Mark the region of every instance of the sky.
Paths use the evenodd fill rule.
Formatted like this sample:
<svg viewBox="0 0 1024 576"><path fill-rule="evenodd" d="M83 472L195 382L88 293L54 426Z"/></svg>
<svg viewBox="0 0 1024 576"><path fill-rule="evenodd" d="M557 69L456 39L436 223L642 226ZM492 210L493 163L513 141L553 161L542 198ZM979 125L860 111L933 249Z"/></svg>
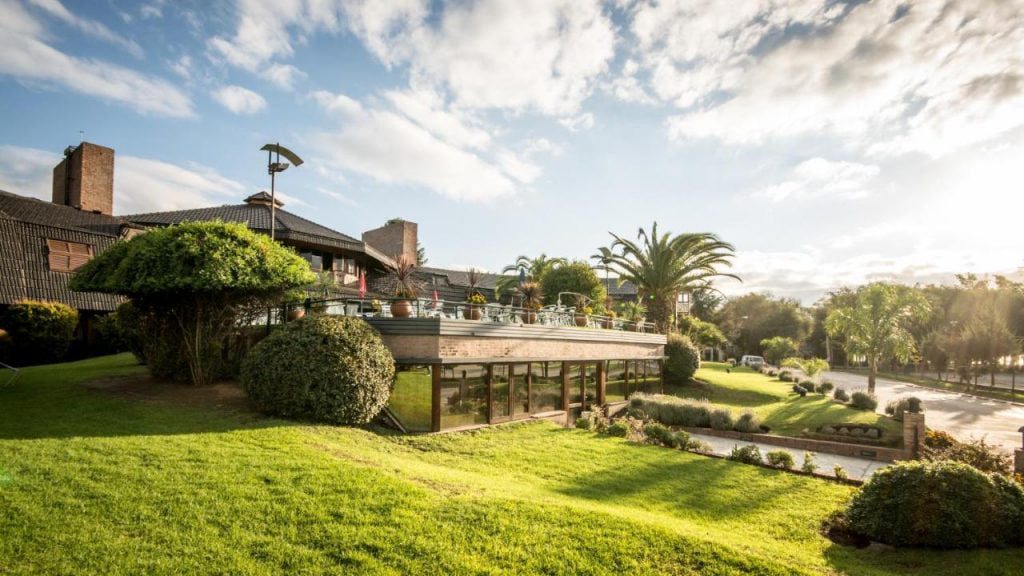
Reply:
<svg viewBox="0 0 1024 576"><path fill-rule="evenodd" d="M239 0L235 2L0 0L0 190L49 199L51 171L66 146L85 140L116 149L115 214L230 204L269 186L262 145L280 141L307 161L280 176L278 189L289 210L354 236L396 217L416 221L431 266L499 270L521 254L587 258L617 234L629 236L657 221L662 232L713 232L737 247L734 270L744 281L718 283L726 294L767 291L811 303L829 290L871 281L950 282L956 272L1013 274L1024 265L1024 188L1024 0L932 1L714 0L487 0L448 2L417 0Z"/></svg>

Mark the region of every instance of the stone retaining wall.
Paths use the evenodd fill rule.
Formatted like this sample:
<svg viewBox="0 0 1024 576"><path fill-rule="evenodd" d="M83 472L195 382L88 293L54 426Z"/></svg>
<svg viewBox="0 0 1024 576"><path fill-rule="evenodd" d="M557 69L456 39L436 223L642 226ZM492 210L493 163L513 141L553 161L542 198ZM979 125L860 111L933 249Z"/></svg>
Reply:
<svg viewBox="0 0 1024 576"><path fill-rule="evenodd" d="M743 433L734 431L724 431L707 428L693 428L687 427L683 429L689 432L725 438L735 439L744 442L755 442L800 450L862 458L887 462L909 458L903 449L861 445L838 442L764 434Z"/></svg>

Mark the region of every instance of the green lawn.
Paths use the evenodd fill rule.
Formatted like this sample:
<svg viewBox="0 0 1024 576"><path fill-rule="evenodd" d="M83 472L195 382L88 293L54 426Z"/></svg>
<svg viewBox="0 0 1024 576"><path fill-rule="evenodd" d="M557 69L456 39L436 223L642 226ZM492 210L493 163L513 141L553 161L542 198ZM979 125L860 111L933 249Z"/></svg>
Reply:
<svg viewBox="0 0 1024 576"><path fill-rule="evenodd" d="M744 367L731 368L731 373L726 372L727 364L705 362L695 376L699 383L682 386L666 386L666 392L678 396L693 398L706 398L714 404L730 407L737 411L748 410L755 412L764 424L770 427L773 434L797 436L804 430L815 430L821 425L839 423L857 423L874 425L883 429L886 438L898 441L902 433L901 424L892 419L872 412L852 409L832 400L830 396L810 394L803 398L792 392L792 383L786 383Z"/></svg>
<svg viewBox="0 0 1024 576"><path fill-rule="evenodd" d="M850 487L650 446L639 446L545 423L520 424L452 435L400 436L359 429L316 426L259 417L242 410L128 398L81 387L80 382L91 378L141 373L129 356L121 355L59 366L31 368L13 387L0 389L0 574L617 574L1015 574L1024 562L1022 549L966 553L921 551L876 552L835 546L816 532L822 519L849 498Z"/></svg>

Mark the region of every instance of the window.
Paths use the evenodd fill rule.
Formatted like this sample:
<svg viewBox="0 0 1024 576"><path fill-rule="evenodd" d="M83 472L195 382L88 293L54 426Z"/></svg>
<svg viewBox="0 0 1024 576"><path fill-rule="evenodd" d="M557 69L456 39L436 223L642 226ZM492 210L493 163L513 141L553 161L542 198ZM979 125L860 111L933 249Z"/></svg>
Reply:
<svg viewBox="0 0 1024 576"><path fill-rule="evenodd" d="M619 360L612 360L607 362L606 385L606 402L617 402L626 400L626 362Z"/></svg>
<svg viewBox="0 0 1024 576"><path fill-rule="evenodd" d="M58 240L47 239L48 257L49 266L51 270L61 272L70 272L79 268L91 259L93 255L93 251L91 245Z"/></svg>
<svg viewBox="0 0 1024 576"><path fill-rule="evenodd" d="M441 430L476 424L486 424L488 409L487 403L488 391L487 367L483 365L456 365L442 367L440 403L441 421Z"/></svg>
<svg viewBox="0 0 1024 576"><path fill-rule="evenodd" d="M323 270L323 257L318 253L310 252L301 252L300 256L307 261L314 272L319 272Z"/></svg>
<svg viewBox="0 0 1024 576"><path fill-rule="evenodd" d="M497 364L492 367L493 373L493 381L491 415L491 419L495 421L499 420L506 419L510 416L509 410L511 377L509 365L501 364Z"/></svg>
<svg viewBox="0 0 1024 576"><path fill-rule="evenodd" d="M405 428L411 432L426 432L431 430L432 375L430 365L397 365L394 389L389 400L389 407Z"/></svg>
<svg viewBox="0 0 1024 576"><path fill-rule="evenodd" d="M561 372L562 362L531 363L532 379L531 391L532 395L531 405L533 412L546 412L562 409L562 377Z"/></svg>
<svg viewBox="0 0 1024 576"><path fill-rule="evenodd" d="M530 404L529 393L530 389L529 380L529 364L515 364L510 366L513 385L512 389L513 415L518 416L530 413Z"/></svg>

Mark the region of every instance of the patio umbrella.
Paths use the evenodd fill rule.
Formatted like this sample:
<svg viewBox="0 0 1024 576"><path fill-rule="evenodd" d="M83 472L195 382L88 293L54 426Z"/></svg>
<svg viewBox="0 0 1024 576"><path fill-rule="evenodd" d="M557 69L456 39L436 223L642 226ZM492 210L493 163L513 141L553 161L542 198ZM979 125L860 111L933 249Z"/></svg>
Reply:
<svg viewBox="0 0 1024 576"><path fill-rule="evenodd" d="M367 292L366 279L365 272L361 272L359 279L359 294L360 298L364 298Z"/></svg>

